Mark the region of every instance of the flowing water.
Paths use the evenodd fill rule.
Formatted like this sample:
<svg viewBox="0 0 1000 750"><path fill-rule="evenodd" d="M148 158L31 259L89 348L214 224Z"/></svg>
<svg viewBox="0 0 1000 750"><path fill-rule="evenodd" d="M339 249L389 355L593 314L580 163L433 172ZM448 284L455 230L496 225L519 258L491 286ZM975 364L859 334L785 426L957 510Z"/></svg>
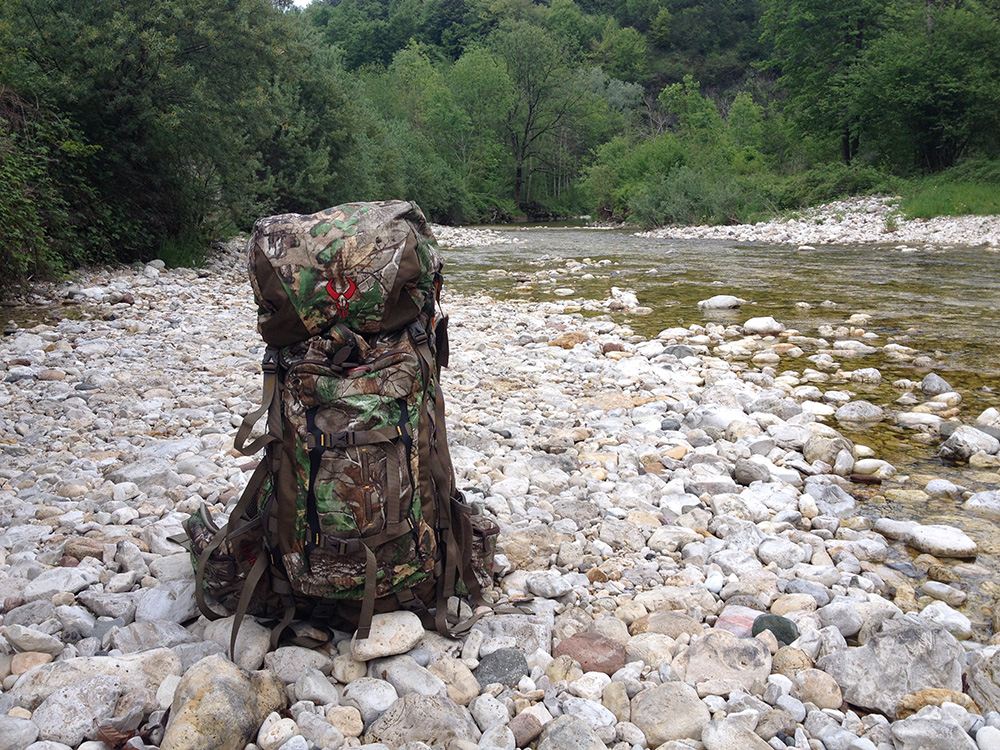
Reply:
<svg viewBox="0 0 1000 750"><path fill-rule="evenodd" d="M931 370L944 378L964 397L959 418L970 423L988 406L1000 407L1000 254L979 248L901 249L895 246L823 246L811 250L710 240L695 241L639 238L625 231L579 228L497 228L515 244L449 249L445 252L447 286L461 293L488 293L494 297L542 302L569 299L604 299L612 286L630 290L653 312L644 316L614 315L644 337L654 337L664 328L709 322L740 323L751 317L771 316L806 336L816 337L821 326L841 327L856 312L871 316L864 329L879 336L874 345L900 343L934 360L930 369L888 359L880 352L863 358L837 359L845 371L874 366L882 372L883 383L876 387L837 384L819 387L846 389L891 411L906 409L893 403L902 393L891 384L902 377L918 382ZM920 489L932 477L946 478L973 491L998 488L998 470L948 465L937 457L938 440L884 422L862 431L850 431L830 420L833 425L898 468L900 474L878 487L856 486L862 515L952 525L963 529L978 542L982 553L977 561L991 572L970 578L975 609L987 608L1000 592L991 582L1000 570L1000 541L993 521L964 511L959 500L914 501L891 491ZM696 303L717 294L732 294L749 301L739 310L702 312ZM784 358L777 373L814 366L811 361Z"/></svg>

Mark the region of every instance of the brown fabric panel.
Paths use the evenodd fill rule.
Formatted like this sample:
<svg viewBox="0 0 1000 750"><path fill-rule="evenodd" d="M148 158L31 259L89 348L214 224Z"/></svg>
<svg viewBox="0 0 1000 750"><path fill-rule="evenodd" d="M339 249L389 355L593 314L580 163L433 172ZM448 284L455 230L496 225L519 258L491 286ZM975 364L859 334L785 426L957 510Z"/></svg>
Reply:
<svg viewBox="0 0 1000 750"><path fill-rule="evenodd" d="M266 318L261 316L258 326L259 331L265 342L274 347L281 347L304 340L312 335L305 326L288 296L285 288L269 260L259 247L255 246L251 251L249 263L250 273L256 280L261 297L257 302L270 313Z"/></svg>
<svg viewBox="0 0 1000 750"><path fill-rule="evenodd" d="M385 310L381 324L381 331L384 332L397 329L407 324L418 317L420 310L414 302L410 292L414 287L421 274L420 265L416 251L417 240L414 232L411 228L407 236L398 271L394 285L385 304Z"/></svg>

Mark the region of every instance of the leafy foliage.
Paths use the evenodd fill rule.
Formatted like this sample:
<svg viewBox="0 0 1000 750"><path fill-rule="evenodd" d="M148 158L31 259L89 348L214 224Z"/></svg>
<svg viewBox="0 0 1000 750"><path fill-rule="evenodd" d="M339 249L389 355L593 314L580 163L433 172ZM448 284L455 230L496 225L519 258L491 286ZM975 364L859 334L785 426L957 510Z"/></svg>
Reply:
<svg viewBox="0 0 1000 750"><path fill-rule="evenodd" d="M589 212L605 218L643 222L730 222L860 192L919 184L923 175L946 172L935 192L940 207L988 206L990 191L972 199L975 184L991 180L1000 146L1000 19L995 2L885 0L456 0L316 0L302 11L286 0L148 0L136 4L80 0L4 0L0 5L0 255L7 283L93 261L143 259L158 254L173 262L197 262L209 239L247 228L260 215L285 211L312 212L346 200L412 198L436 221L494 221Z"/></svg>

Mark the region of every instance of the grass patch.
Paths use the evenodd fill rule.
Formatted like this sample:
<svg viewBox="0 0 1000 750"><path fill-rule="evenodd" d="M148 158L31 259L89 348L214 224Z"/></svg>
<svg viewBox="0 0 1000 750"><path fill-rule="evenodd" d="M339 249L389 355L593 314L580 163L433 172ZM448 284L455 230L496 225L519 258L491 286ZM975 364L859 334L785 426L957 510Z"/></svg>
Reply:
<svg viewBox="0 0 1000 750"><path fill-rule="evenodd" d="M903 188L900 207L907 218L918 218L927 219L939 216L988 215L1000 214L1000 183L992 183L952 181L943 175L911 182Z"/></svg>
<svg viewBox="0 0 1000 750"><path fill-rule="evenodd" d="M208 247L207 241L195 230L189 230L176 237L164 238L160 243L157 253L157 258L162 259L168 268L195 268L203 265Z"/></svg>

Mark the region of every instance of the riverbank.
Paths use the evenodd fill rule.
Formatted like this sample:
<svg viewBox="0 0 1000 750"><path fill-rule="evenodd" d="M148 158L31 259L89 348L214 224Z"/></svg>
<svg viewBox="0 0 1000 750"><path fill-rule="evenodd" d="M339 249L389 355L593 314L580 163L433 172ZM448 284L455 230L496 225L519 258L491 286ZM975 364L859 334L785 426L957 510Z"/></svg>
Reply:
<svg viewBox="0 0 1000 750"><path fill-rule="evenodd" d="M774 243L804 245L836 244L843 245L880 243L885 244L944 247L958 245L1000 247L1000 216L937 217L929 220L903 218L898 210L898 198L868 196L843 200L797 212L793 217L749 225L681 227L666 227L642 233L642 236L681 239L720 239L751 243Z"/></svg>
<svg viewBox="0 0 1000 750"><path fill-rule="evenodd" d="M881 374L851 365L853 357L878 344L852 310L826 338L767 318L670 328L648 339L606 315L581 316L579 299L532 304L450 294L452 365L444 374L450 442L460 485L501 524L498 590L509 596L533 595L535 614L490 616L457 643L424 633L405 616L386 618L376 651L358 652L345 632L317 651L288 646L269 653L267 628L247 624L238 660L280 686L272 706L230 718L257 727L271 708L292 705L249 736L261 750L445 741L465 750L664 747L668 750L755 748L996 748L1000 735L1000 666L992 612L998 593L975 556L987 552L959 527L865 517L858 502L896 493L982 515L1000 513L997 492L974 493L936 476L908 477L842 433L842 425L883 421L925 435L928 447L996 474L1000 415L965 412L960 395L920 366L918 353L893 344L890 354L913 367L912 378L897 383L898 404L873 403L858 395ZM259 399L261 342L239 248L229 247L199 271L146 267L93 271L51 293L73 304L74 318L21 330L0 340L0 527L0 634L0 748L107 750L95 741L98 725L143 735L128 747L206 748L212 707L194 703L188 742L163 738L167 707L214 676L237 685L239 678L217 658L228 647L228 628L197 618L189 558L170 539L203 501L218 514L231 507L246 482L245 459L232 452L234 425ZM948 420L966 424L944 440ZM740 303L705 299L706 306Z"/></svg>

